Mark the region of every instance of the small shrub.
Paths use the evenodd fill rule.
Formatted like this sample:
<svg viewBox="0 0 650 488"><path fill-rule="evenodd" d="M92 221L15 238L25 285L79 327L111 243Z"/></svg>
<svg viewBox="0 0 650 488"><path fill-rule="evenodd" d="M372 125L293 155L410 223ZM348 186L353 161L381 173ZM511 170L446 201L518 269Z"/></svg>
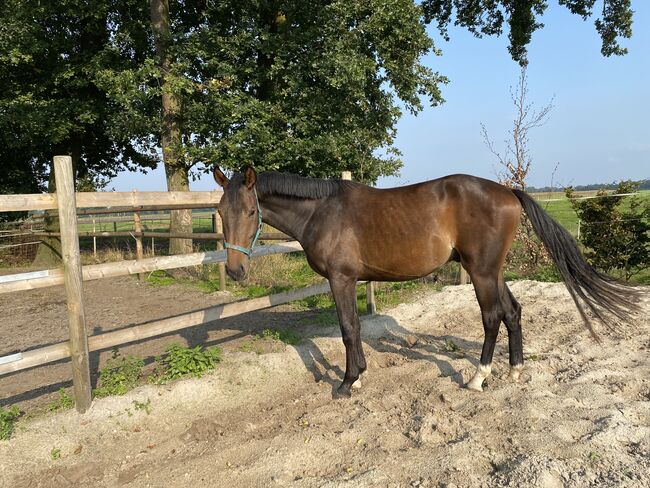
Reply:
<svg viewBox="0 0 650 488"><path fill-rule="evenodd" d="M104 397L112 395L122 395L135 387L138 383L141 377L144 361L134 356L122 356L117 348L114 348L112 358L108 360L105 367L100 370L99 381L99 387L93 391L96 397Z"/></svg>
<svg viewBox="0 0 650 488"><path fill-rule="evenodd" d="M61 449L55 447L50 451L50 455L53 461L54 460L59 460L61 457Z"/></svg>
<svg viewBox="0 0 650 488"><path fill-rule="evenodd" d="M20 415L19 407L13 406L13 407L6 409L6 411L4 407L0 407L0 440L5 440L9 439L13 432L15 424Z"/></svg>
<svg viewBox="0 0 650 488"><path fill-rule="evenodd" d="M163 383L179 378L187 376L200 377L207 371L215 368L217 363L221 361L221 356L222 352L220 348L215 346L202 350L202 346L197 346L193 348L184 347L177 344L173 344L167 348L167 354L163 357L157 359L163 370L162 374L155 378L154 382L159 383Z"/></svg>
<svg viewBox="0 0 650 488"><path fill-rule="evenodd" d="M49 411L57 411L71 409L74 405L74 399L69 395L68 395L63 387L61 387L58 392L58 399L50 403L47 407Z"/></svg>

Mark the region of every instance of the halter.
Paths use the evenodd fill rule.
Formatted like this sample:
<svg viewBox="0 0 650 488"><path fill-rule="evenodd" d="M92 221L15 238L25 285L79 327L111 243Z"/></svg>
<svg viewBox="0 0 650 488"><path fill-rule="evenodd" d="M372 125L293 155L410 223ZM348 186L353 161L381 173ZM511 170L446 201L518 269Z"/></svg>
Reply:
<svg viewBox="0 0 650 488"><path fill-rule="evenodd" d="M254 192L255 196L258 214L258 226L257 231L255 235L249 248L247 248L229 243L224 240L224 245L226 249L232 249L243 253L250 257L253 251L253 247L254 247L261 233L262 229L262 222L261 211L257 194L255 187Z"/></svg>

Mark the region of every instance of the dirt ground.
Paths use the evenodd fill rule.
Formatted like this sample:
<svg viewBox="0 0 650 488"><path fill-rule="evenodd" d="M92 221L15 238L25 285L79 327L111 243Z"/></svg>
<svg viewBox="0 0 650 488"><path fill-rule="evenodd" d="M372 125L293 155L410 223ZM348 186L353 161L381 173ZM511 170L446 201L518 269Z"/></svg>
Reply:
<svg viewBox="0 0 650 488"><path fill-rule="evenodd" d="M627 337L617 337L602 331L603 344L596 344L585 330L563 285L522 281L510 285L522 305L526 364L521 383L509 383L506 334L502 331L485 391L479 394L462 387L475 371L483 336L479 311L471 285L446 288L361 321L369 368L351 399L332 400L332 392L342 378L343 346L336 326L315 325L309 312L296 312L288 308L252 314L210 326L176 339L221 344L227 352L218 369L200 379L187 379L163 386L145 385L121 397L98 399L83 417L71 411L22 419L11 441L0 442L0 486L26 487L113 486L308 487L557 487L650 486L650 292L646 294L639 322L627 325ZM127 280L102 280L85 290L95 298L89 302L89 321L117 326L207 306L224 299L180 286L153 288ZM13 304L5 297L0 298L3 317L0 337L3 351L44 343L65 339L62 290L29 291L32 300ZM63 363L0 379L3 403L35 408L66 382L69 366ZM236 345L260 327L296 327L305 339L298 345L263 354L239 351ZM124 352L157 354L173 336L127 347ZM150 413L135 408L134 402L150 402ZM60 459L52 460L51 449L60 449Z"/></svg>

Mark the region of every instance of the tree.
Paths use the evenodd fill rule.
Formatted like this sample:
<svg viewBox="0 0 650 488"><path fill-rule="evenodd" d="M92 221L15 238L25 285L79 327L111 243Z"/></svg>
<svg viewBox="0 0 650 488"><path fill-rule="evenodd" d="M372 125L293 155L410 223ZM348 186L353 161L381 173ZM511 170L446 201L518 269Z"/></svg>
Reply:
<svg viewBox="0 0 650 488"><path fill-rule="evenodd" d="M497 159L502 169L498 175L500 183L510 188L526 190L526 179L530 170L533 160L528 148L529 134L532 129L539 127L547 121L549 114L553 107L552 101L536 112L532 104L527 101L528 91L526 72L526 66L521 68L517 87L513 93L511 88L511 97L515 110L515 117L513 123L513 128L509 133L509 139L505 141L506 146L503 153L499 152L490 138L486 127L481 123L483 140L490 151ZM551 261L545 249L540 243L530 221L526 215L522 213L522 220L515 237L514 244L509 253L508 261L530 271L536 270L541 265L549 265Z"/></svg>
<svg viewBox="0 0 650 488"><path fill-rule="evenodd" d="M505 23L509 28L509 50L514 60L524 66L527 62L527 46L531 41L533 33L544 26L540 21L548 5L548 0L424 0L422 5L426 22L436 22L440 33L445 39L449 39L448 26L453 20L455 25L466 28L477 37L502 34ZM619 37L630 38L632 34L632 24L633 12L631 8L631 0L602 0L602 15L594 21L595 27L602 40L601 53L606 56L627 54L627 49L620 46ZM597 0L558 0L559 4L566 7L571 13L578 15L584 20L593 16L593 10Z"/></svg>
<svg viewBox="0 0 650 488"><path fill-rule="evenodd" d="M122 170L151 165L152 159L140 152L126 134L118 135L113 130L113 120L121 115L119 105L111 101L93 80L95 74L118 61L107 49L110 42L110 17L122 2L100 1L89 3L83 0L45 1L32 0L26 1L8 0L0 13L0 129L2 145L3 166L15 156L21 173L30 179L29 188L38 188L46 181L48 191L54 191L54 179L50 165L54 154L71 155L77 178L92 179L102 176L112 177ZM35 264L46 266L54 265L60 257L60 242L54 238L44 240L38 251ZM58 222L52 214L47 214L46 230L58 231ZM21 185L13 185L8 191L21 191Z"/></svg>
<svg viewBox="0 0 650 488"><path fill-rule="evenodd" d="M638 182L625 181L620 183L616 191L599 190L595 198L581 199L575 194L572 188L567 188L565 192L580 220L580 241L586 246L585 255L590 263L608 273L615 271L620 273L626 281L636 274L650 267L650 204L636 196L616 197L616 196L638 192Z"/></svg>

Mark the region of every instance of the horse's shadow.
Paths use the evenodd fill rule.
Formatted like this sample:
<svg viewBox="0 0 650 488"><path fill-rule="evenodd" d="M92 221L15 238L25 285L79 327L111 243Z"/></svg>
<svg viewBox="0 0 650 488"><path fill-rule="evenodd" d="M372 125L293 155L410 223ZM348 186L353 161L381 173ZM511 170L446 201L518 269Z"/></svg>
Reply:
<svg viewBox="0 0 650 488"><path fill-rule="evenodd" d="M404 327L393 317L385 315L375 315L371 317L367 316L362 319L362 339L366 348L371 348L374 353L391 353L399 355L410 361L428 361L438 368L441 376L450 378L460 386L464 385L462 374L449 360L466 359L473 365L479 365L474 351L480 351L481 344L449 335L440 336L415 332ZM332 387L332 395L335 396L335 392L343 378L345 372L337 365L333 365L325 356L315 341L316 337L305 338L299 345L294 346L307 370L312 374L316 382L325 381ZM341 339L339 327L332 327L326 336ZM343 342L339 345L344 352ZM372 374L372 370L364 374Z"/></svg>

